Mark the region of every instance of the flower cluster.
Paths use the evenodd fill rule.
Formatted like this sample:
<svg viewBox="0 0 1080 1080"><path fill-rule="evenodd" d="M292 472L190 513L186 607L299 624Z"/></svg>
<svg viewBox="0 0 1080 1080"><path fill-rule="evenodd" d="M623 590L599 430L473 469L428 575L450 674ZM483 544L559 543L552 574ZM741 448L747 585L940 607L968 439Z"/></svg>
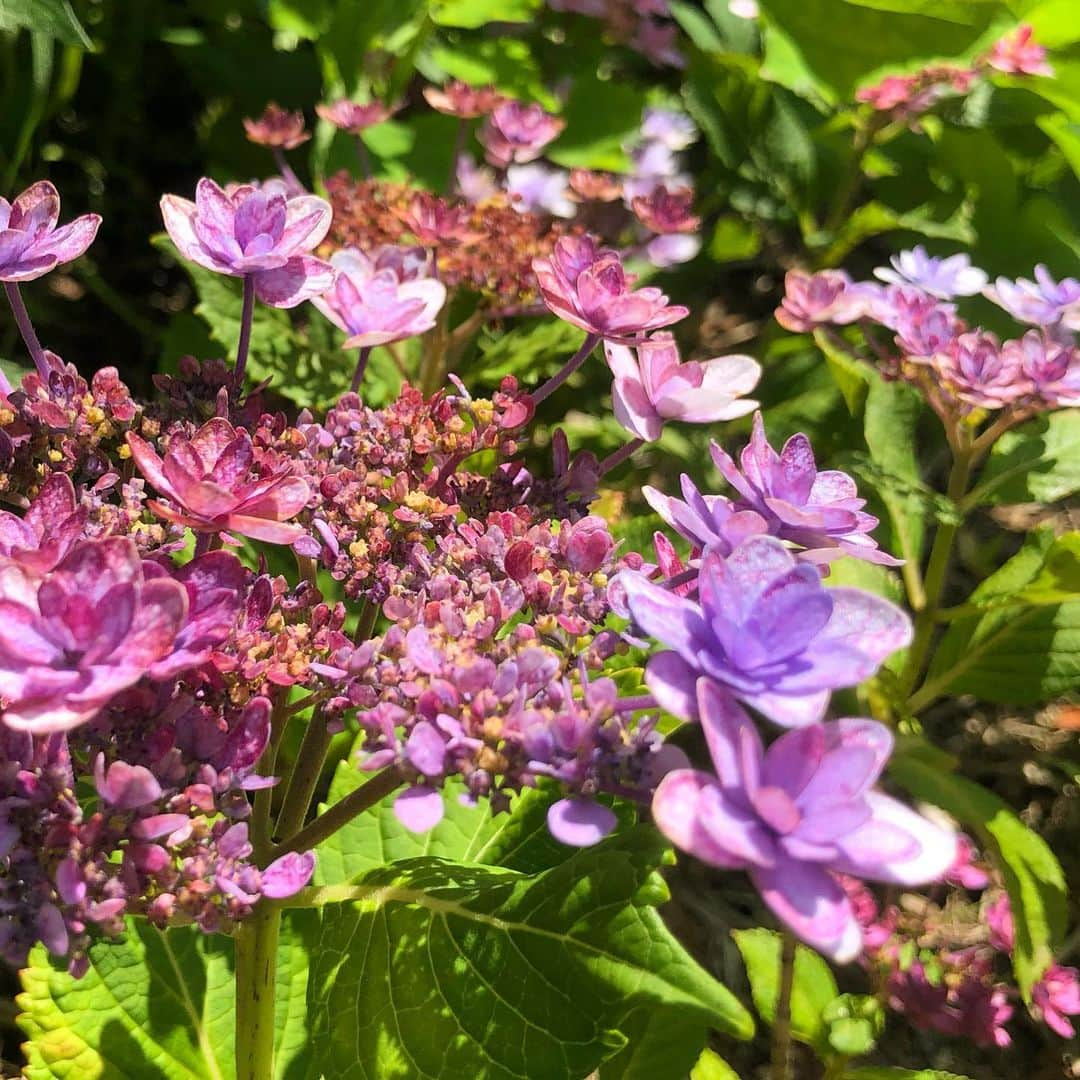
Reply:
<svg viewBox="0 0 1080 1080"><path fill-rule="evenodd" d="M1048 76L1054 73L1046 58L1046 49L1033 40L1031 26L1024 24L997 41L988 53L980 57L969 67L940 64L928 65L909 75L889 75L857 92L856 99L890 120L906 122L917 131L919 117L948 96L965 96L982 80L997 72L1017 76Z"/></svg>
<svg viewBox="0 0 1080 1080"><path fill-rule="evenodd" d="M308 807L332 733L356 731L360 765L402 788L393 807L406 827L422 832L439 822L447 780L498 812L524 787L550 787L549 831L568 845L594 844L615 827L614 798L651 806L658 824L679 846L719 866L748 869L769 905L807 939L841 960L855 955L860 934L836 873L913 884L953 862L954 837L872 788L891 747L889 733L870 721L822 722L830 690L866 679L909 635L907 619L889 603L854 589L825 589L819 565L842 551L887 562L868 535L874 524L845 474L817 471L808 443L796 437L776 455L759 424L738 468L717 446L713 455L736 497L703 497L687 481L682 502L652 497L694 546L687 569L658 541L659 567L620 549L603 520L588 511L607 463L571 453L564 433L554 433L551 476L518 458L536 408L603 339L613 371L616 414L636 438L614 456L622 461L669 422L717 422L746 414L760 370L749 356L682 362L667 328L688 314L654 287L637 288L619 253L585 234L551 232L529 271L548 307L588 336L561 372L529 394L508 377L489 398L472 397L458 379L430 394L405 385L392 403L375 409L351 391L323 416L270 414L242 376L256 301L288 308L309 299L361 349L354 389L370 347L426 331L470 272L465 259L488 210L389 185L366 185L385 211L326 262L311 253L329 233L331 207L284 178L253 186L199 182L194 202L166 195L164 222L182 257L244 282L236 366L185 359L176 375L158 378L159 400L138 404L110 368L88 380L38 345L16 291L8 291L37 369L0 393L0 460L6 509L0 527L0 953L19 964L37 940L80 972L93 937L121 932L126 915L226 932L264 898L288 898L310 880L320 825ZM493 160L527 165L559 129L543 110L448 86L434 106L462 117L489 114L481 137ZM660 181L694 130L671 114L649 114L632 202L649 229L684 235L690 203ZM706 728L718 776L696 772L658 733L661 707ZM608 668L645 630L671 648L648 661L645 693L623 696ZM271 111L250 127L252 136L280 153L300 137L297 118ZM739 702L797 730L763 749ZM273 777L282 740L297 725L304 768ZM352 131L380 119L371 108L338 103L327 117ZM297 564L296 582L267 569L284 548ZM36 237L51 233L56 207L45 198ZM10 215L20 228L39 203L27 195ZM578 175L578 188L600 199L601 179Z"/></svg>
<svg viewBox="0 0 1080 1080"><path fill-rule="evenodd" d="M968 1040L981 1047L1007 1047L1013 1039L1006 1025L1015 1015L1021 994L1008 975L1015 939L1009 897L973 857L970 842L962 838L959 856L944 878L947 887L937 889L931 897L905 893L883 906L868 887L853 878L840 879L864 934L861 962L887 1006L917 1028ZM1031 989L1031 1014L1062 1038L1073 1038L1076 1033L1070 1018L1080 1014L1080 974L1074 968L1051 964Z"/></svg>
<svg viewBox="0 0 1080 1080"><path fill-rule="evenodd" d="M1044 266L1035 267L1034 280L998 278L994 283L963 254L941 258L930 256L921 246L893 257L889 266L876 269L877 282L854 282L840 270L811 274L792 270L786 278L786 295L775 316L782 326L797 332L820 330L828 335L834 327L860 323L876 364L887 378L902 378L919 387L942 417L966 415L975 410L1002 410L1013 418L1080 403L1080 362L1075 331L1080 330L1080 282L1072 278L1055 280ZM1030 329L1004 341L961 318L957 301L980 293ZM893 350L879 339L881 330L892 336Z"/></svg>

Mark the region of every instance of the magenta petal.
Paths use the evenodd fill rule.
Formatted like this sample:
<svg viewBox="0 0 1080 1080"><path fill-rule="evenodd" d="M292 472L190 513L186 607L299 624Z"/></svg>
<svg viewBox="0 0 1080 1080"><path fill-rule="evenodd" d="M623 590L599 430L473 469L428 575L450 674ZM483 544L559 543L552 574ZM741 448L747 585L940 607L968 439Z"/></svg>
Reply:
<svg viewBox="0 0 1080 1080"><path fill-rule="evenodd" d="M558 801L549 808L547 816L548 829L557 840L570 846L583 847L590 846L600 841L614 829L617 823L616 815L610 808L587 799L567 798Z"/></svg>
<svg viewBox="0 0 1080 1080"><path fill-rule="evenodd" d="M262 895L272 899L286 898L294 895L307 885L314 871L316 860L315 851L308 851L303 853L291 852L274 861L262 873Z"/></svg>
<svg viewBox="0 0 1080 1080"><path fill-rule="evenodd" d="M424 787L413 787L399 795L393 806L395 815L404 827L413 832L420 833L426 832L433 828L442 820L444 813L444 805L441 791Z"/></svg>

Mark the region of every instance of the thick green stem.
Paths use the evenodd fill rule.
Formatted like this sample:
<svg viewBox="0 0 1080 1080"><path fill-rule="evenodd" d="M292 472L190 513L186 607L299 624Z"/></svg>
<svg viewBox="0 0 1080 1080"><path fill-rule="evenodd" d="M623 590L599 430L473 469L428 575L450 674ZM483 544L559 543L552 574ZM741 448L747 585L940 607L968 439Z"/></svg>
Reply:
<svg viewBox="0 0 1080 1080"><path fill-rule="evenodd" d="M238 926L235 936L236 1025L235 1047L237 1080L270 1080L274 1074L274 1019L276 962L282 909L264 901L256 906L251 916Z"/></svg>
<svg viewBox="0 0 1080 1080"><path fill-rule="evenodd" d="M317 708L308 722L286 789L275 832L276 836L290 836L302 827L321 773L332 738L325 720Z"/></svg>
<svg viewBox="0 0 1080 1080"><path fill-rule="evenodd" d="M373 806L401 785L400 775L393 766L374 775L369 781L329 808L306 827L282 842L274 851L277 856L293 851L304 851L312 849L361 813Z"/></svg>
<svg viewBox="0 0 1080 1080"><path fill-rule="evenodd" d="M913 640L901 679L901 689L905 696L911 694L923 672L932 642L956 539L961 522L957 521L940 523L935 535L924 580L924 603L916 614ZM959 515L961 503L968 489L973 461L973 451L971 445L954 445L954 458L946 493Z"/></svg>
<svg viewBox="0 0 1080 1080"><path fill-rule="evenodd" d="M794 980L794 970L796 951L796 940L790 931L784 930L782 934L782 944L780 962L780 980L772 1031L772 1046L770 1076L771 1080L791 1080L791 1002Z"/></svg>
<svg viewBox="0 0 1080 1080"><path fill-rule="evenodd" d="M255 856L261 865L267 865L272 844L270 833L270 820L274 788L267 787L257 790L249 830L249 837L254 849ZM285 691L282 690L274 704L271 716L271 732L269 741L256 767L258 775L275 775L277 757L284 732L291 714Z"/></svg>

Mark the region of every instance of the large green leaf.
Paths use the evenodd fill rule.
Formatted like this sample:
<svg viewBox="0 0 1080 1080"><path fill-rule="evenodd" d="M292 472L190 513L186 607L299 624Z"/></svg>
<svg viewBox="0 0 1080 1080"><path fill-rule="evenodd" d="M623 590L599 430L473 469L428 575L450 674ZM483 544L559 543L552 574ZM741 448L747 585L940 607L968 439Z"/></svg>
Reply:
<svg viewBox="0 0 1080 1080"><path fill-rule="evenodd" d="M973 829L1003 874L1013 915L1016 937L1013 961L1017 981L1025 997L1051 961L1065 929L1067 914L1066 880L1060 864L1044 839L1027 827L1006 803L980 785L930 763L923 754L908 752L902 743L889 764L889 775L917 798L943 808L962 824Z"/></svg>
<svg viewBox="0 0 1080 1080"><path fill-rule="evenodd" d="M542 0L431 0L429 8L430 16L434 22L444 26L468 28L478 28L490 23L502 22L513 23L529 21L536 13Z"/></svg>
<svg viewBox="0 0 1080 1080"><path fill-rule="evenodd" d="M581 852L537 875L423 858L372 871L354 885L333 887L325 895L350 898L323 908L322 934L315 948L309 1002L317 1069L328 1079L377 1075L382 1080L431 1077L489 1080L517 1077L582 1078L627 1041L618 1029L631 1013L642 1008L677 1009L731 1035L748 1038L754 1025L738 1001L694 962L665 927L654 907L668 895L655 870L667 850L653 829L643 827Z"/></svg>
<svg viewBox="0 0 1080 1080"><path fill-rule="evenodd" d="M234 996L232 939L219 935L207 936L192 926L160 932L144 921L132 919L122 940L96 942L90 949L90 969L82 979L74 979L39 946L32 953L29 966L21 973L23 992L18 998L20 1027L26 1033L27 1080L109 1080L120 1077L162 1080L230 1080L234 1075ZM288 914L282 927L276 986L276 1076L284 1080L297 1080L304 1075L308 1038L305 1006L309 944L317 918L311 911Z"/></svg>
<svg viewBox="0 0 1080 1080"><path fill-rule="evenodd" d="M44 33L66 44L91 49L92 43L74 13L68 0L0 0L0 31L14 31L22 29Z"/></svg>
<svg viewBox="0 0 1080 1080"><path fill-rule="evenodd" d="M706 1042L708 1031L700 1016L680 1010L650 1007L633 1012L619 1028L628 1041L625 1047L601 1065L598 1071L598 1080L685 1080L699 1059Z"/></svg>
<svg viewBox="0 0 1080 1080"><path fill-rule="evenodd" d="M985 36L992 19L1003 11L998 3L973 3L968 0L926 0L925 4L904 0L861 3L856 0L761 0L760 5L768 25L765 74L781 78L797 93L809 81L827 98L840 103L851 99L855 86L870 73L891 65L912 66L935 57L964 55ZM775 53L783 50L783 65L773 63Z"/></svg>
<svg viewBox="0 0 1080 1080"><path fill-rule="evenodd" d="M922 705L945 692L974 694L988 701L1012 704L1035 704L1080 689L1080 600L1063 601L1077 586L1078 540L1075 533L1056 541L1050 530L1041 530L1011 559L974 591L960 612L972 612L952 621L936 648L925 689L918 693Z"/></svg>
<svg viewBox="0 0 1080 1080"><path fill-rule="evenodd" d="M1054 502L1080 491L1080 409L1064 409L1040 417L1005 434L996 442L979 477L974 498L996 503Z"/></svg>
<svg viewBox="0 0 1080 1080"><path fill-rule="evenodd" d="M837 996L838 989L831 970L825 960L806 946L798 945L796 949L790 1007L791 1029L793 1037L814 1047L821 1056L829 1055L828 1026L822 1016L826 1008ZM780 934L763 928L732 932L745 963L755 1007L764 1020L772 1025L775 1018L777 997L779 993L782 938Z"/></svg>

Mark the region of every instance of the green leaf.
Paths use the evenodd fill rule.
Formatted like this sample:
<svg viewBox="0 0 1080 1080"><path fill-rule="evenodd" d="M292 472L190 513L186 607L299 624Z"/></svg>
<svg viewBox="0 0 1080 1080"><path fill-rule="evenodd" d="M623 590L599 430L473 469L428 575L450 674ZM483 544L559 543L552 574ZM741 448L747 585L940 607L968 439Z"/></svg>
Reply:
<svg viewBox="0 0 1080 1080"><path fill-rule="evenodd" d="M1012 910L1016 936L1013 964L1018 983L1025 997L1051 961L1067 924L1067 894L1064 874L1057 859L1042 837L1028 828L1005 802L983 787L956 774L936 768L919 755L906 753L902 743L890 762L889 775L917 798L941 807L965 826L973 829L1003 874Z"/></svg>
<svg viewBox="0 0 1080 1080"><path fill-rule="evenodd" d="M439 25L464 28L478 28L490 23L502 22L513 23L527 22L533 18L540 6L542 0L431 0L429 9L432 20Z"/></svg>
<svg viewBox="0 0 1080 1080"><path fill-rule="evenodd" d="M739 1080L738 1075L731 1066L710 1049L705 1049L690 1074L690 1080Z"/></svg>
<svg viewBox="0 0 1080 1080"><path fill-rule="evenodd" d="M709 256L715 261L722 262L751 259L761 250L762 242L761 230L759 226L738 216L729 214L721 216L717 221L708 249Z"/></svg>
<svg viewBox="0 0 1080 1080"><path fill-rule="evenodd" d="M844 1071L843 1080L970 1080L965 1076L934 1069L916 1070L910 1070L902 1068L871 1066Z"/></svg>
<svg viewBox="0 0 1080 1080"><path fill-rule="evenodd" d="M969 245L977 239L968 219L970 208L964 203L948 219L940 220L934 207L928 204L905 212L898 211L878 201L871 201L858 206L848 217L821 258L822 265L834 266L840 263L851 251L870 238L894 231L913 232L926 237L952 240Z"/></svg>
<svg viewBox="0 0 1080 1080"><path fill-rule="evenodd" d="M994 3L970 3L966 0L929 0L922 4L905 2L863 4L852 0L761 0L760 4L768 29L766 36L766 77L782 76L790 82L810 83L831 102L850 101L856 85L879 68L901 65L912 68L933 58L958 56L974 50L986 35L994 16L1002 13L1001 5ZM783 48L783 64L779 67L772 62L779 46ZM837 31L843 27L843 47L837 47Z"/></svg>
<svg viewBox="0 0 1080 1080"><path fill-rule="evenodd" d="M918 695L931 700L943 692L975 694L985 700L1005 704L1035 704L1080 689L1080 601L1059 602L1076 586L1077 535L1072 533L1056 541L1048 529L1034 533L1022 549L973 592L938 644L924 690ZM1027 596L1027 607L1018 613L1015 609Z"/></svg>
<svg viewBox="0 0 1080 1080"><path fill-rule="evenodd" d="M836 345L822 330L814 330L814 340L825 356L830 371L852 415L857 415L866 397L874 373L867 365Z"/></svg>
<svg viewBox="0 0 1080 1080"><path fill-rule="evenodd" d="M646 101L645 93L633 85L613 79L602 79L590 72L583 71L575 78L563 115L567 126L546 153L555 164L568 168L578 167L616 171L626 170L629 162L624 146L640 128L642 112Z"/></svg>
<svg viewBox="0 0 1080 1080"><path fill-rule="evenodd" d="M66 44L92 49L92 42L79 22L67 0L0 0L0 31L16 31L22 29L44 33Z"/></svg>
<svg viewBox="0 0 1080 1080"><path fill-rule="evenodd" d="M232 939L222 935L207 935L192 926L159 931L142 920L131 919L122 939L96 942L89 950L90 969L82 979L74 979L38 945L20 976L24 992L16 999L21 1012L17 1022L26 1036L27 1080L91 1080L98 1077L153 1077L157 1080L231 1080L234 1076L234 975ZM275 1016L276 1076L284 1080L298 1080L304 1073L309 1044L304 1003L307 991L308 951L316 921L313 912L295 912L285 917L278 957Z"/></svg>
<svg viewBox="0 0 1080 1080"><path fill-rule="evenodd" d="M791 1005L791 1025L793 1037L812 1046L823 1056L829 1054L828 1029L823 1017L824 1010L837 996L838 990L831 970L825 960L807 946L797 945L796 950ZM776 1002L779 991L780 964L782 939L780 934L764 928L732 931L747 970L754 1004L760 1016L771 1025L775 1018Z"/></svg>
<svg viewBox="0 0 1080 1080"><path fill-rule="evenodd" d="M732 994L699 968L664 926L654 907L668 895L654 868L668 851L654 830L643 827L572 855L558 866L536 875L422 858L371 871L357 885L340 887L351 899L326 906L310 982L311 1040L318 1070L329 1079L377 1075L381 1079L430 1077L487 1080L542 1076L547 1080L585 1076L626 1042L617 1029L632 1012L645 1008L674 1009L742 1039L753 1033L752 1020Z"/></svg>
<svg viewBox="0 0 1080 1080"><path fill-rule="evenodd" d="M971 500L996 503L1055 502L1080 491L1080 409L1064 409L1045 415L1004 434L996 442L979 477Z"/></svg>
<svg viewBox="0 0 1080 1080"><path fill-rule="evenodd" d="M598 1080L685 1080L699 1060L707 1039L708 1029L698 1016L684 1014L682 1010L651 1007L634 1011L620 1026L620 1030L627 1039L627 1045L613 1057L602 1063L598 1071Z"/></svg>
<svg viewBox="0 0 1080 1080"><path fill-rule="evenodd" d="M546 88L540 67L526 41L509 37L500 37L492 39L457 41L452 45L440 43L432 47L426 58L418 63L424 75L433 81L441 82L448 77L459 79L472 85L492 84L505 93L521 98L534 100L548 108L556 107L558 103Z"/></svg>
<svg viewBox="0 0 1080 1080"><path fill-rule="evenodd" d="M864 415L864 435L871 459L880 471L875 487L888 513L893 540L891 550L899 557L916 564L921 561L925 537L928 503L917 451L917 429L926 407L923 398L914 388L900 382L888 382L875 376L869 384Z"/></svg>

